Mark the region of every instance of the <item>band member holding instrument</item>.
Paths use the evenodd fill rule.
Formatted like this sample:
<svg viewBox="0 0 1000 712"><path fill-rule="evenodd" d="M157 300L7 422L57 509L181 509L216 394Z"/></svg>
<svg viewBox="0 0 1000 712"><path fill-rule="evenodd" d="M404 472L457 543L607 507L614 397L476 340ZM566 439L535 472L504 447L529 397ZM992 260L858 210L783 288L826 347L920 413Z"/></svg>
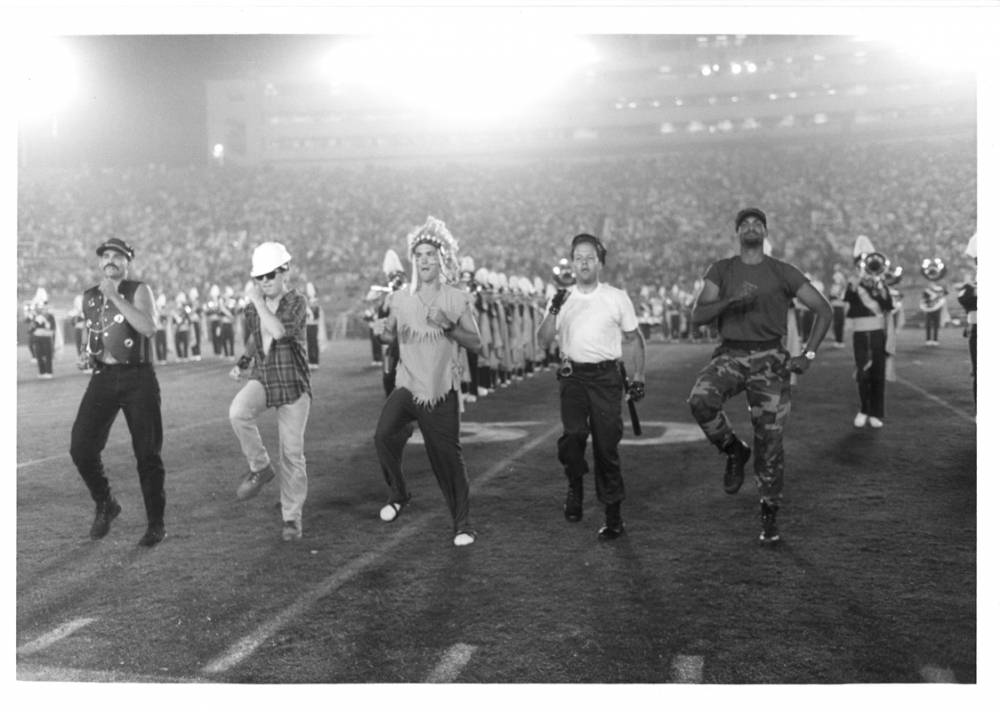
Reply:
<svg viewBox="0 0 1000 712"><path fill-rule="evenodd" d="M687 400L693 416L709 440L727 457L723 483L726 493L735 494L742 486L745 465L752 452L760 505L761 532L759 542L767 546L780 541L776 520L784 485L783 433L791 407L790 373L804 374L809 368L832 320L832 310L826 299L796 267L765 254L768 221L763 211L753 207L740 210L734 224L741 252L736 256L714 262L704 276L704 285L691 318L697 325L717 320L722 343L716 348L709 363L700 371ZM795 297L816 315L802 353L791 356L781 343L787 331L789 303ZM737 437L723 408L727 399L745 390L754 432L753 449Z"/></svg>
<svg viewBox="0 0 1000 712"><path fill-rule="evenodd" d="M99 285L86 290L83 299L88 352L92 374L72 428L70 454L96 505L96 514L89 533L92 539L103 539L122 508L112 493L101 456L118 411L123 411L131 437L147 519L147 530L137 544L151 548L164 539L165 471L160 455L163 439L160 390L153 366L152 339L156 330L156 310L152 291L147 283L126 279L129 266L134 257L134 249L121 239L112 236L96 248L103 277Z"/></svg>
<svg viewBox="0 0 1000 712"><path fill-rule="evenodd" d="M623 342L631 352L628 362L633 372L629 394L634 403L644 397L645 344L631 299L624 291L601 282L600 277L606 258L606 249L597 237L583 232L573 238L570 251L576 282L572 287L559 289L549 302L548 313L539 326L539 343L548 344L557 336L563 364L558 374L563 433L558 442L558 455L568 481L568 489L564 506L564 517L572 523L582 519L583 479L588 470L585 452L588 435L593 445L596 497L605 507L605 522L598 532L600 540L614 540L625 532L620 508L626 493L617 449L623 433L622 406L625 385L619 363L623 356Z"/></svg>
<svg viewBox="0 0 1000 712"><path fill-rule="evenodd" d="M926 345L931 346L939 345L938 337L943 313L946 302L946 291L942 285L935 284L928 287L923 291L919 307L925 318L925 327Z"/></svg>
<svg viewBox="0 0 1000 712"><path fill-rule="evenodd" d="M895 330L892 319L894 301L884 278L885 261L876 253L867 237L862 235L857 238L854 254L857 265L857 274L849 278L845 296L847 315L853 330L853 342L855 369L860 405L853 424L857 428L863 428L866 424L877 429L883 427L885 414L885 386L889 369L888 360L895 351Z"/></svg>

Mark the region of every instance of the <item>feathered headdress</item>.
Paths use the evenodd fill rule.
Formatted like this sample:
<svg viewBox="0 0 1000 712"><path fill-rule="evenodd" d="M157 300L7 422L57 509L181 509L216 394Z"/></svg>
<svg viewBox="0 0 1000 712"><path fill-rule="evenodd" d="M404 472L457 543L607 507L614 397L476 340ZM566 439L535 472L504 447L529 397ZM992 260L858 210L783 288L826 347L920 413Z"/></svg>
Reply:
<svg viewBox="0 0 1000 712"><path fill-rule="evenodd" d="M456 281L459 272L458 251L458 244L443 221L429 215L424 224L410 232L407 238L407 245L412 265L412 272L410 288L411 293L415 293L418 283L416 268L416 263L412 255L419 244L429 244L437 247L441 268L440 279L442 283L452 282Z"/></svg>
<svg viewBox="0 0 1000 712"><path fill-rule="evenodd" d="M977 258L977 234L974 234L970 239L965 249L964 254L975 259Z"/></svg>
<svg viewBox="0 0 1000 712"><path fill-rule="evenodd" d="M398 255L393 249L388 249L385 254L382 266L382 271L388 279L397 273L405 273L405 271Z"/></svg>

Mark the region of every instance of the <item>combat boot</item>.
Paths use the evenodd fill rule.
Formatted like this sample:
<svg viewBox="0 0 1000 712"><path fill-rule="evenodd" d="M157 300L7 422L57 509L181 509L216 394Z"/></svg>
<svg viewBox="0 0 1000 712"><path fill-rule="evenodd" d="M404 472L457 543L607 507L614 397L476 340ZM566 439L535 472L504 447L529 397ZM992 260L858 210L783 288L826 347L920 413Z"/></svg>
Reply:
<svg viewBox="0 0 1000 712"><path fill-rule="evenodd" d="M95 540L103 538L109 531L111 522L121 513L121 507L114 497L109 494L105 499L97 502L95 517L90 530L90 538Z"/></svg>
<svg viewBox="0 0 1000 712"><path fill-rule="evenodd" d="M724 479L724 491L728 494L736 494L743 485L745 465L749 459L752 451L750 447L737 437L733 435L723 450L727 457Z"/></svg>

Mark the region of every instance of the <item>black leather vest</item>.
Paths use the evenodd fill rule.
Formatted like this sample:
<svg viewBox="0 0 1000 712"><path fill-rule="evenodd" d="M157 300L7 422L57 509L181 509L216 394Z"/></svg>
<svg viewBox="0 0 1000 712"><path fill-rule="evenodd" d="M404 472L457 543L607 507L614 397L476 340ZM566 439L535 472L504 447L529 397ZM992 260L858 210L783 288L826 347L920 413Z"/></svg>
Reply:
<svg viewBox="0 0 1000 712"><path fill-rule="evenodd" d="M96 286L85 291L83 297L84 325L88 331L87 351L94 360L103 361L102 355L108 354L118 363L129 364L152 363L150 339L144 336L134 329L111 301L106 299ZM122 280L118 286L118 291L128 302L133 303L135 292L142 283L138 281Z"/></svg>

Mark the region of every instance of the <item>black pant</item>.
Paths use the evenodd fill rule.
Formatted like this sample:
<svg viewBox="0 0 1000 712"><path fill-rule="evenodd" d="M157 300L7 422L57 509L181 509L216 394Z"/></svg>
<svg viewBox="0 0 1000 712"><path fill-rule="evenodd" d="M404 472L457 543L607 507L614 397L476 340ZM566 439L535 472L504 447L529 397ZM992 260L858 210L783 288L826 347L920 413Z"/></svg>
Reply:
<svg viewBox="0 0 1000 712"><path fill-rule="evenodd" d="M309 365L319 365L319 344L318 340L319 324L306 324L307 350L307 356Z"/></svg>
<svg viewBox="0 0 1000 712"><path fill-rule="evenodd" d="M220 341L223 355L227 357L234 356L234 325L230 322L223 322L219 324L220 337Z"/></svg>
<svg viewBox="0 0 1000 712"><path fill-rule="evenodd" d="M621 415L623 385L617 365L602 370L588 371L578 368L568 377L559 377L561 417L564 431L558 442L558 457L571 486L582 486L583 475L589 470L585 455L588 436L592 439L596 494L599 501L606 505L624 500L625 494L618 453L618 446L623 433L623 423Z"/></svg>
<svg viewBox="0 0 1000 712"><path fill-rule="evenodd" d="M882 330L861 332L854 331L853 342L860 407L861 413L881 419L884 417L885 399L886 349L886 332Z"/></svg>
<svg viewBox="0 0 1000 712"><path fill-rule="evenodd" d="M165 329L157 329L154 340L156 359L159 362L165 362L167 359L167 334Z"/></svg>
<svg viewBox="0 0 1000 712"><path fill-rule="evenodd" d="M154 369L148 364L136 366L117 365L109 366L98 364L95 368L83 397L72 429L70 454L94 501L99 502L106 500L111 494L110 484L105 475L101 454L107 442L111 427L119 411L123 411L130 432L148 523L163 523L165 504L165 470L161 459L162 429L160 390Z"/></svg>
<svg viewBox="0 0 1000 712"><path fill-rule="evenodd" d="M30 340L33 346L32 350L37 361L39 375L52 374L53 370L53 337L49 336L32 336Z"/></svg>
<svg viewBox="0 0 1000 712"><path fill-rule="evenodd" d="M419 425L424 439L425 449L433 471L451 514L455 533L469 532L469 483L460 441L460 418L458 394L452 389L445 398L430 408L415 403L412 393L407 388L396 388L386 399L377 423L374 439L376 451L385 481L390 491L389 502L406 503L410 498L402 470L403 451L407 440L412 434L414 420Z"/></svg>
<svg viewBox="0 0 1000 712"><path fill-rule="evenodd" d="M189 335L189 331L175 331L175 352L178 359L185 359L188 357Z"/></svg>
<svg viewBox="0 0 1000 712"><path fill-rule="evenodd" d="M844 340L844 332L846 308L838 305L833 307L833 328L835 343L842 344ZM807 339L809 335L802 335L803 340Z"/></svg>
<svg viewBox="0 0 1000 712"><path fill-rule="evenodd" d="M971 324L969 331L969 345L972 368L972 375L974 394L974 402L977 402L977 324Z"/></svg>
<svg viewBox="0 0 1000 712"><path fill-rule="evenodd" d="M934 311L925 313L925 332L927 341L937 341L939 336L939 332L941 321L941 317L942 311L939 309Z"/></svg>

